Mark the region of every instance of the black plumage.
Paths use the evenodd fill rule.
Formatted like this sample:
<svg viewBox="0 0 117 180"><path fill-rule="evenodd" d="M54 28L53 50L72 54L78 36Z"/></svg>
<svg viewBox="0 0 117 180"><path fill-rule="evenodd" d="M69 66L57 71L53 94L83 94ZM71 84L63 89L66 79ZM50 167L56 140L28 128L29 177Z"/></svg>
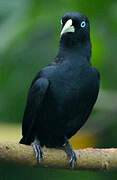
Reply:
<svg viewBox="0 0 117 180"><path fill-rule="evenodd" d="M76 159L75 154L70 145L68 139L76 133L84 124L89 116L96 101L98 95L99 89L99 82L100 80L98 71L93 67L92 67L90 62L91 52L90 30L90 26L88 18L85 15L75 12L65 14L62 18L62 26L61 35L58 54L54 60L46 67L41 70L33 81L31 86L29 90L26 108L24 114L22 128L22 134L23 136L20 143L29 145L33 145L38 161L42 158L42 151L41 147L45 146L48 147L64 147L68 155L71 165L73 166Z"/></svg>

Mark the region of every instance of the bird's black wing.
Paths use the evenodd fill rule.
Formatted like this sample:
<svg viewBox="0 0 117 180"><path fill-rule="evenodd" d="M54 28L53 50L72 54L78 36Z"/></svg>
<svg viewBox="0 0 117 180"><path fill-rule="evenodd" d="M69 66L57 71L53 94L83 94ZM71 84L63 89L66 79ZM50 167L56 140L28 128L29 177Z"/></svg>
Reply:
<svg viewBox="0 0 117 180"><path fill-rule="evenodd" d="M91 92L91 96L87 96L85 102L84 107L82 106L78 107L80 108L79 113L80 111L79 115L83 114L83 119L78 123L77 124L79 117L79 116L74 119L74 124L72 119L68 124L67 130L65 131L67 131L66 135L67 133L67 138L71 138L83 125L85 123L89 116L92 111L94 105L97 99L99 91L100 83L100 75L96 68L92 67L93 74L93 78L95 83L94 84L94 85L93 89L91 85L91 87L87 87L86 90L87 92L89 88ZM80 102L79 100L79 105L80 103L82 104L81 100Z"/></svg>
<svg viewBox="0 0 117 180"><path fill-rule="evenodd" d="M20 141L20 143L26 144L30 144L34 135L34 129L37 123L37 115L38 113L38 117L41 112L41 107L42 109L44 99L46 95L47 90L49 86L49 81L45 78L41 78L43 77L39 78L34 81L33 82L29 91L27 102L26 108L24 114L22 126L22 133L23 137Z"/></svg>

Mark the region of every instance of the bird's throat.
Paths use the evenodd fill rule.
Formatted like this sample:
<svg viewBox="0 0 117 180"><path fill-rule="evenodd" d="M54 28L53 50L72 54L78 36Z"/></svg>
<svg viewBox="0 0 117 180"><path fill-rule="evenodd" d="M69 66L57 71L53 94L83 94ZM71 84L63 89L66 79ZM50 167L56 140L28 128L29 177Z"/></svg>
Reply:
<svg viewBox="0 0 117 180"><path fill-rule="evenodd" d="M91 43L90 41L77 43L78 44L73 44L72 42L71 46L68 42L68 45L66 41L66 43L63 43L65 42L60 40L59 46L59 50L58 55L62 56L63 57L71 57L71 58L75 56L75 57L84 58L88 60L89 61L90 61L91 53Z"/></svg>

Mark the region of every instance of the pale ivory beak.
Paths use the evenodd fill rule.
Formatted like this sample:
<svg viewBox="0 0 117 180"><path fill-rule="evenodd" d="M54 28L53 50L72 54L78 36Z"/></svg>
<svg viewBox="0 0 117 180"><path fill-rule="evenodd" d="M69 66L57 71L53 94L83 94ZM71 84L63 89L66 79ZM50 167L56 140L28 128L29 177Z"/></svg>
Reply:
<svg viewBox="0 0 117 180"><path fill-rule="evenodd" d="M69 32L75 32L75 29L73 25L72 27L72 21L73 20L69 19L64 26L61 32L61 37L62 35L63 34Z"/></svg>

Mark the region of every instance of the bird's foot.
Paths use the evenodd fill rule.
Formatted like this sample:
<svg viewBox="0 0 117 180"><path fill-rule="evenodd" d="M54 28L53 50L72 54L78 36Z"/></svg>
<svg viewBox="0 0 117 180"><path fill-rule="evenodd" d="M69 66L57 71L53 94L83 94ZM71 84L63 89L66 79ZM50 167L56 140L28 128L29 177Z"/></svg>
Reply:
<svg viewBox="0 0 117 180"><path fill-rule="evenodd" d="M39 140L36 138L35 139L33 143L31 143L31 144L34 150L35 154L38 164L39 165L41 161L44 157L44 155L41 147L40 144Z"/></svg>
<svg viewBox="0 0 117 180"><path fill-rule="evenodd" d="M69 160L70 166L73 170L74 167L77 162L77 158L75 153L72 149L72 147L70 143L66 137L65 140L65 144L64 149L67 154Z"/></svg>

